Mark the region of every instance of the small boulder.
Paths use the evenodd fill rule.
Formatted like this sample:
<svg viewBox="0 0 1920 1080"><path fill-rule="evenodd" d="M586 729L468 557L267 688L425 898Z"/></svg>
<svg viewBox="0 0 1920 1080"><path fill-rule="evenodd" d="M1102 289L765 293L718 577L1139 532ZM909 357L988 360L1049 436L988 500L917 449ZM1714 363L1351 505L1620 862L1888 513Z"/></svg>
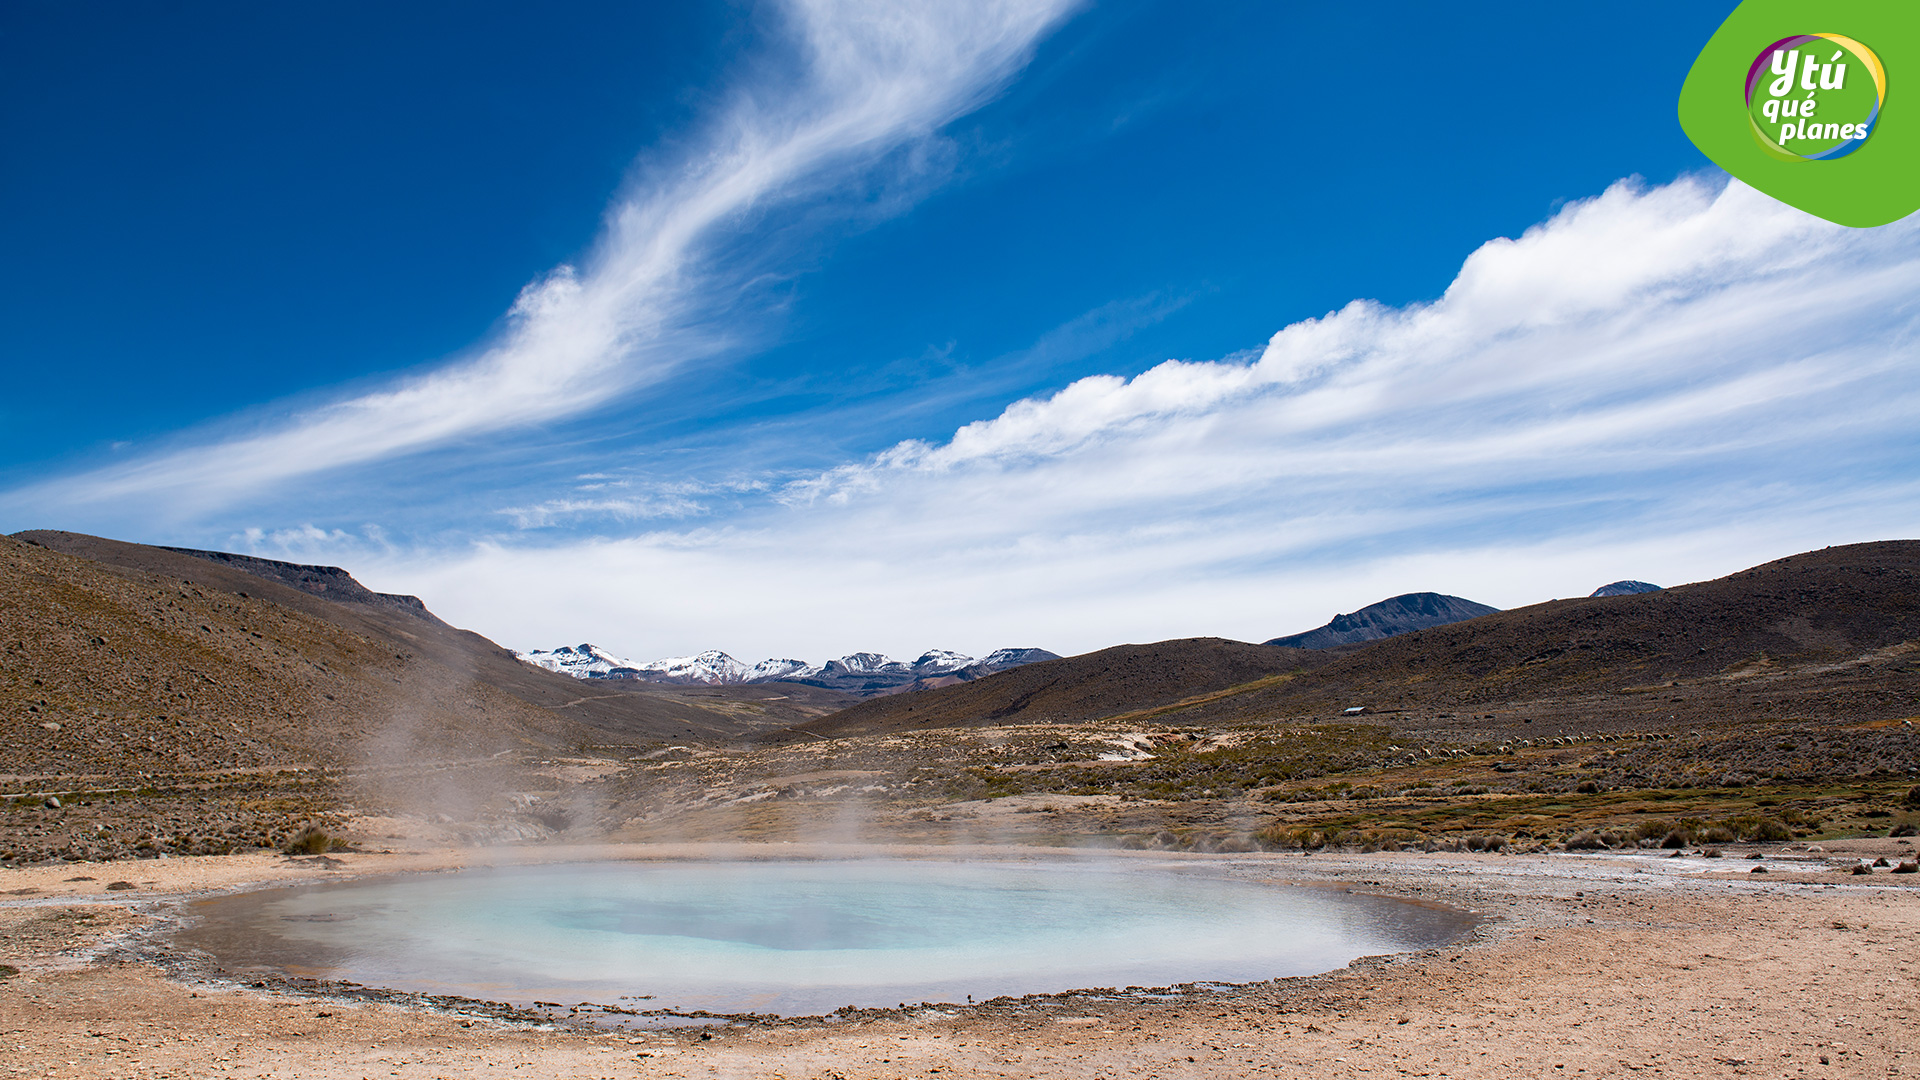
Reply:
<svg viewBox="0 0 1920 1080"><path fill-rule="evenodd" d="M1755 874L1765 874L1770 872L1766 866L1756 866L1750 869L1750 873Z"/></svg>

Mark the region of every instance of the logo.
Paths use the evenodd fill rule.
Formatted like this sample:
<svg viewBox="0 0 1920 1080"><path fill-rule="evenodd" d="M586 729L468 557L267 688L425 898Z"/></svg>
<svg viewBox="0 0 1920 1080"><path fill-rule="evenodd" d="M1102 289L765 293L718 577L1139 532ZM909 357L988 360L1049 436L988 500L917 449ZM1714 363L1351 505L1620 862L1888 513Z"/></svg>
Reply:
<svg viewBox="0 0 1920 1080"><path fill-rule="evenodd" d="M1920 208L1920 81L1920 1L1898 0L1741 0L1703 47L1681 85L1676 112L1684 133L1707 158L1743 183L1782 202L1835 223L1863 229L1888 224Z"/></svg>
<svg viewBox="0 0 1920 1080"><path fill-rule="evenodd" d="M1764 48L1748 68L1744 89L1750 130L1768 156L1787 161L1821 161L1842 158L1859 149L1873 132L1886 96L1886 73L1877 55L1864 44L1840 34L1825 33L1785 37Z"/></svg>

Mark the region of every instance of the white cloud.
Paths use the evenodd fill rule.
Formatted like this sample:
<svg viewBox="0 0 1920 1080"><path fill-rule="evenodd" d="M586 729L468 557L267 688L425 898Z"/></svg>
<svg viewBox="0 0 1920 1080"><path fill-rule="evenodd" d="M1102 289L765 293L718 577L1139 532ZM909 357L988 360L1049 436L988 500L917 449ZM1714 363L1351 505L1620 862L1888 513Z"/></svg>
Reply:
<svg viewBox="0 0 1920 1080"><path fill-rule="evenodd" d="M582 267L563 266L523 290L499 339L465 361L265 425L250 433L161 453L14 493L9 502L36 508L113 500L150 500L158 512L206 509L293 477L390 458L446 442L571 416L661 379L678 366L722 352L731 343L745 281L730 278L712 245L772 207L828 191L981 104L1017 72L1038 40L1073 6L1069 0L781 0L794 68L740 89L707 134L673 165L658 167L609 211L605 235Z"/></svg>
<svg viewBox="0 0 1920 1080"><path fill-rule="evenodd" d="M705 514L708 508L704 504L680 495L642 496L611 498L572 498L548 500L533 506L510 508L499 511L521 529L544 528L564 521L593 517L627 521L662 518L684 518Z"/></svg>
<svg viewBox="0 0 1920 1080"><path fill-rule="evenodd" d="M457 618L521 647L587 639L639 656L718 646L747 657L1036 644L1063 651L1194 633L1265 639L1398 592L1433 588L1504 606L1577 593L1625 576L1673 585L1814 546L1911 534L1920 516L1919 358L1913 345L1920 265L1913 221L1861 232L1825 224L1739 186L1692 179L1657 188L1623 183L1512 240L1494 240L1473 254L1440 300L1399 309L1365 302L1278 331L1256 358L1167 363L1131 379L1098 375L960 429L944 442L909 442L788 487L761 513L555 550L486 546L453 558L387 563L383 569Z"/></svg>

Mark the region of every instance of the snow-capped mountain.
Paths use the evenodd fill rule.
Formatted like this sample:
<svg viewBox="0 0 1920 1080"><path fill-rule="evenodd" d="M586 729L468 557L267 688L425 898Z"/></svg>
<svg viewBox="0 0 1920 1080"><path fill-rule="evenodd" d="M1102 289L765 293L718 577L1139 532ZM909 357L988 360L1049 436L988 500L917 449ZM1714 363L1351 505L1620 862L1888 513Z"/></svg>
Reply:
<svg viewBox="0 0 1920 1080"><path fill-rule="evenodd" d="M1058 656L1042 649L999 649L982 661L951 650L930 649L910 664L873 652L854 653L816 666L798 659L776 658L749 665L722 651L713 649L692 656L670 657L642 663L618 657L588 643L516 654L524 661L582 679L626 679L678 685L721 685L786 681L863 694L877 693L923 679L964 680Z"/></svg>
<svg viewBox="0 0 1920 1080"><path fill-rule="evenodd" d="M848 655L837 660L828 661L824 668L827 673L840 672L863 675L878 673L902 673L910 671L910 666L877 653L861 652Z"/></svg>
<svg viewBox="0 0 1920 1080"><path fill-rule="evenodd" d="M551 650L539 650L523 653L516 651L515 655L523 661L554 671L580 678L602 678L612 676L612 672L634 670L637 666L631 661L616 657L588 643L575 646L564 646Z"/></svg>
<svg viewBox="0 0 1920 1080"><path fill-rule="evenodd" d="M755 664L749 671L747 682L769 681L814 674L818 673L822 668L797 659L767 659Z"/></svg>
<svg viewBox="0 0 1920 1080"><path fill-rule="evenodd" d="M719 650L708 650L692 656L662 658L640 666L634 677L657 682L707 684L735 684L748 681L754 668Z"/></svg>
<svg viewBox="0 0 1920 1080"><path fill-rule="evenodd" d="M913 663L912 668L916 675L944 674L963 669L976 663L975 659L950 650L933 649L926 652ZM999 650L1003 653L1016 650Z"/></svg>
<svg viewBox="0 0 1920 1080"><path fill-rule="evenodd" d="M985 669L989 673L1047 660L1060 659L1059 655L1043 649L1033 648L1003 648L995 651L984 659L970 666Z"/></svg>

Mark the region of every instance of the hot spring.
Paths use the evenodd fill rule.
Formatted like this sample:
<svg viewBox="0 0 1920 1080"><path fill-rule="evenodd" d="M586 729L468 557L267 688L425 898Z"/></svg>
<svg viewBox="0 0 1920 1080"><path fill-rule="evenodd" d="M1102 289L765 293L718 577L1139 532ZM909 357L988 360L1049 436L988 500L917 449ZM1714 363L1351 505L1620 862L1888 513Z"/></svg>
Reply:
<svg viewBox="0 0 1920 1080"><path fill-rule="evenodd" d="M1358 956L1423 949L1460 935L1471 923L1461 912L1327 889L1266 885L1162 867L900 861L645 862L641 861L486 869L260 891L201 902L180 943L207 952L226 971L344 980L390 989L508 1001L592 1002L648 1010L816 1014L848 1006L967 1000L1095 987L1151 987L1193 982L1246 982L1335 970Z"/></svg>

